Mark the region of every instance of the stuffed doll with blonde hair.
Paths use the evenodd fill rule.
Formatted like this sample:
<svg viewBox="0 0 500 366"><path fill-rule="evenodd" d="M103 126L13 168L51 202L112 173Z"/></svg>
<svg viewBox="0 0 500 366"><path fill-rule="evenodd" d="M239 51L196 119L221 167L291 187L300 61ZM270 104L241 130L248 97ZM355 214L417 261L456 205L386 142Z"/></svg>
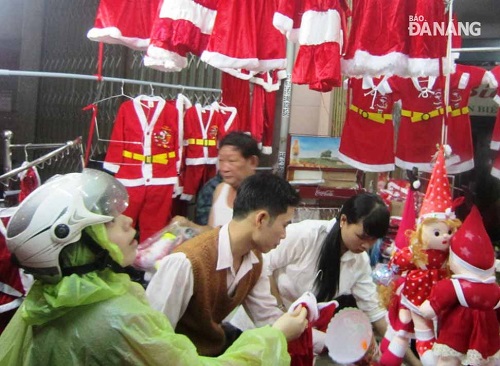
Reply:
<svg viewBox="0 0 500 366"><path fill-rule="evenodd" d="M395 252L389 264L401 274L405 273L404 280L398 283L398 318L393 327L394 333L390 338L389 344L382 354L380 365L395 366L401 365L405 353L409 345L409 340L413 333L416 340L416 348L423 366L434 366L435 362L432 350L435 339L435 333L432 320L424 318L418 308L428 297L433 287L439 280L449 277L449 271L447 265L450 241L452 236L461 224L452 211L451 192L444 162L444 149L440 148L433 171L417 221L416 229L409 232L409 245Z"/></svg>

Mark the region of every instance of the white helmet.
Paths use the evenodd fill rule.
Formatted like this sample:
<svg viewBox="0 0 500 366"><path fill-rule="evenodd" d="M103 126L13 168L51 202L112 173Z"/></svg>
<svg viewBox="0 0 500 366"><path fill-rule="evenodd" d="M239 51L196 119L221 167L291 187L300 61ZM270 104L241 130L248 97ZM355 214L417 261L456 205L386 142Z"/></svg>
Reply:
<svg viewBox="0 0 500 366"><path fill-rule="evenodd" d="M61 277L61 270L59 262L59 254L64 247L80 240L82 231L85 227L110 221L124 211L128 204L128 195L124 186L117 180L107 173L91 169L84 169L82 173L72 173L52 178L29 195L20 205L16 212L8 222L6 239L7 247L22 268L32 274L57 280Z"/></svg>

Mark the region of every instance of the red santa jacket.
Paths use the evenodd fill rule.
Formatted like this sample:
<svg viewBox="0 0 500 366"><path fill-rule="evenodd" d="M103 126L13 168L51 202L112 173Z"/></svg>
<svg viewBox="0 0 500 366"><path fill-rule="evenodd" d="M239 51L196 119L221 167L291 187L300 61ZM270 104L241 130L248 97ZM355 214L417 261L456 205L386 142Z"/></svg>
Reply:
<svg viewBox="0 0 500 366"><path fill-rule="evenodd" d="M186 165L195 165L216 164L218 160L218 142L225 133L224 120L218 110L213 106L204 108L198 103L186 111L184 118L184 145L185 149L184 156Z"/></svg>
<svg viewBox="0 0 500 366"><path fill-rule="evenodd" d="M178 180L176 163L178 159L178 125L179 121L175 101L166 101L159 97L150 97L140 96L124 103L120 107L114 125L104 164L104 168L114 173L116 178L126 186L130 187L144 185L163 185L176 184Z"/></svg>

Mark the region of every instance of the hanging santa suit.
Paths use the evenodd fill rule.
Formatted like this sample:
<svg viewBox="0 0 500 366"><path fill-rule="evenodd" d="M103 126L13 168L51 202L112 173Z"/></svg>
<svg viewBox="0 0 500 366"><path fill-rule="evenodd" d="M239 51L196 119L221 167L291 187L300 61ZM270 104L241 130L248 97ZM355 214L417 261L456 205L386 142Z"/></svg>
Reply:
<svg viewBox="0 0 500 366"><path fill-rule="evenodd" d="M253 73L277 69L286 69L286 44L284 36L272 25L273 16L276 8L276 0L249 0L245 1L229 0L219 0L214 27L206 49L201 56L201 60L215 67L232 74L237 77L247 78L249 74L242 74L240 69L246 69Z"/></svg>
<svg viewBox="0 0 500 366"><path fill-rule="evenodd" d="M250 116L250 109L251 105L250 98L250 83L248 79L246 80L236 77L223 71L221 79L222 100L225 105L237 108L239 122L238 127L238 131L250 132L251 127ZM235 127L233 126L233 131Z"/></svg>
<svg viewBox="0 0 500 366"><path fill-rule="evenodd" d="M448 173L453 174L461 173L470 170L474 168L474 156L470 116L468 107L469 99L472 89L477 87L488 80L485 69L479 67L462 65L457 64L455 71L450 77L450 88L448 108L447 139L446 143L451 146L452 153L459 157L460 161L453 165L447 166Z"/></svg>
<svg viewBox="0 0 500 366"><path fill-rule="evenodd" d="M408 45L407 41L408 35L409 4L408 0L358 0L353 3L352 21L345 54L341 62L343 75L358 77L362 76L398 75L407 76Z"/></svg>
<svg viewBox="0 0 500 366"><path fill-rule="evenodd" d="M394 100L401 100L401 117L396 148L396 166L408 170L416 167L421 171L432 172L431 160L436 152L436 146L441 144L444 112L443 95L443 89L437 77L409 78L391 77L388 81L394 93ZM447 160L448 165L457 162L459 158Z"/></svg>
<svg viewBox="0 0 500 366"><path fill-rule="evenodd" d="M490 87L497 90L496 96L492 99L500 106L500 66L495 66L490 72ZM490 145L490 149L500 151L500 107L497 112L496 119L491 140Z"/></svg>
<svg viewBox="0 0 500 366"><path fill-rule="evenodd" d="M159 97L150 97L140 96L124 103L120 107L114 125L103 168L115 173L116 178L126 187L129 194L129 205L123 215L130 216L139 227L141 242L166 226L171 210L173 189L177 181L178 138L178 114L175 101L166 101Z"/></svg>
<svg viewBox="0 0 500 366"><path fill-rule="evenodd" d="M327 92L341 85L342 81L340 65L340 59L345 41L344 36L347 32L346 18L349 10L344 0L331 0L327 1L313 0L305 0L303 4L301 21L298 39L299 48L293 69L292 82L296 84L308 84L310 89L322 92Z"/></svg>
<svg viewBox="0 0 500 366"><path fill-rule="evenodd" d="M447 38L445 31L448 24L448 17L445 13L445 6L444 1L428 0L412 0L408 2L409 12L406 18L407 20L411 14L414 20L409 24L408 30L403 34L407 36L408 48L408 76L436 76L440 75L440 65L441 61L446 55ZM444 28L442 32L434 29L434 24L438 24Z"/></svg>
<svg viewBox="0 0 500 366"><path fill-rule="evenodd" d="M280 88L281 81L286 75L286 71L282 70L278 71L276 70L272 72L260 73L249 80L255 84L253 89L252 98L252 107L250 133L256 139L263 154L270 155L272 151L276 102L276 91Z"/></svg>
<svg viewBox="0 0 500 366"><path fill-rule="evenodd" d="M186 67L188 63L187 58L187 53L192 53L198 56L205 50L214 25L218 0L166 0L161 2L158 13L153 25L151 33L151 41L144 59L144 65L150 67L163 71L179 71Z"/></svg>
<svg viewBox="0 0 500 366"><path fill-rule="evenodd" d="M18 198L18 203L20 203L32 192L41 185L41 180L37 170L36 165L23 171L18 175L20 180L20 192ZM20 167L26 166L29 162L24 162Z"/></svg>
<svg viewBox="0 0 500 366"><path fill-rule="evenodd" d="M183 192L180 199L187 200L191 200L197 193L204 183L216 175L218 158L218 141L225 135L224 125L224 121L220 113L212 106L204 108L198 103L186 111L184 118L184 146L185 150L184 155L185 162L183 172Z"/></svg>
<svg viewBox="0 0 500 366"><path fill-rule="evenodd" d="M339 148L339 159L356 168L364 171L381 172L394 170L394 132L392 120L392 110L393 106L392 91L387 81L387 77L379 78L363 77L365 78L351 78L348 82L351 103L347 111Z"/></svg>
<svg viewBox="0 0 500 366"><path fill-rule="evenodd" d="M298 43L298 40L301 22L303 12L304 0L278 0L276 10L273 16L273 26L285 35L287 39L294 43Z"/></svg>
<svg viewBox="0 0 500 366"><path fill-rule="evenodd" d="M90 40L100 42L111 44L121 44L135 50L146 50L149 44L153 22L156 16L160 0L136 0L132 1L112 0L101 0L99 4L95 21L94 26L86 35Z"/></svg>

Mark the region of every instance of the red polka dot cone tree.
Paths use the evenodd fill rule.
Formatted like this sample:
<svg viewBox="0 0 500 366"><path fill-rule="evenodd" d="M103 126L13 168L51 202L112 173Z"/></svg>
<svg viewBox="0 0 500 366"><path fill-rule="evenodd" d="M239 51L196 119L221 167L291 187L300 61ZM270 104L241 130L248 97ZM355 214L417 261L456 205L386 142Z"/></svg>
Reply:
<svg viewBox="0 0 500 366"><path fill-rule="evenodd" d="M401 365L403 357L408 346L409 337L414 336L416 340L417 351L424 366L436 365L432 350L435 339L435 332L432 320L424 318L418 308L428 297L433 287L439 280L449 277L449 272L447 264L450 242L452 236L461 223L454 215L452 204L451 192L446 170L444 148L440 147L417 221L416 229L410 232L409 239L409 246L396 252L391 260L391 264L398 266L400 274L406 272L406 276L400 290L400 304L398 316L399 326L394 329L396 333L381 358L381 364L387 366L394 366Z"/></svg>

